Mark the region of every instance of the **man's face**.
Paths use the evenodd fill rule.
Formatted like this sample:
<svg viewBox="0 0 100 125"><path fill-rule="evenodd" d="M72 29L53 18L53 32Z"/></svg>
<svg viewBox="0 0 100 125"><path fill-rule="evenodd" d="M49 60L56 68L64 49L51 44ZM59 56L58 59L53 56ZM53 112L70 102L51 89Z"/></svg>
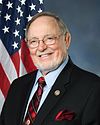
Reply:
<svg viewBox="0 0 100 125"><path fill-rule="evenodd" d="M29 41L30 40L34 38L34 37L39 39L40 40L39 43L38 47L34 48L30 48L29 46L30 54L34 63L37 68L41 70L43 74L45 74L57 68L62 62L66 57L67 55L67 50L69 46L70 42L70 38L69 38L70 36L68 32L66 35L66 36L62 34L56 21L54 18L47 16L43 16L38 18L33 22L32 23L29 28L27 36ZM57 38L55 38L55 43L51 45L47 45L42 41L45 36L46 36L49 35L57 36Z"/></svg>

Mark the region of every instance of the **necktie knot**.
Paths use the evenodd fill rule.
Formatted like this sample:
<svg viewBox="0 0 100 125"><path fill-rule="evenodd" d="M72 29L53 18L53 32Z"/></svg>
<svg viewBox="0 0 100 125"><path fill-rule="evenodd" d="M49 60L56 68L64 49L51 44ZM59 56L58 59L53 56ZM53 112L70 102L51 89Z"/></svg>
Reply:
<svg viewBox="0 0 100 125"><path fill-rule="evenodd" d="M44 77L40 77L38 80L38 84L42 86L43 88L46 84Z"/></svg>

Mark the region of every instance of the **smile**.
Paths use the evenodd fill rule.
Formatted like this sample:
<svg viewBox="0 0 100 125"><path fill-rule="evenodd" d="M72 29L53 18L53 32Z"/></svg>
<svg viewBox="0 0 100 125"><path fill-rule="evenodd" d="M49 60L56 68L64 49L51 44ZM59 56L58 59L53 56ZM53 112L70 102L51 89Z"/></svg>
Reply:
<svg viewBox="0 0 100 125"><path fill-rule="evenodd" d="M38 56L42 59L46 59L53 53L45 53L47 54L42 54Z"/></svg>

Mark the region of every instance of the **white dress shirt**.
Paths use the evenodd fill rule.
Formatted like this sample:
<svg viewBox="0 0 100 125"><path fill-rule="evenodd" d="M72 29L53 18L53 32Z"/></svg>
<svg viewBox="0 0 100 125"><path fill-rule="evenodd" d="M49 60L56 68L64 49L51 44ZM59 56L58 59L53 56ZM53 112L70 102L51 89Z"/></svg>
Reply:
<svg viewBox="0 0 100 125"><path fill-rule="evenodd" d="M43 90L43 92L40 103L38 108L38 112L41 107L47 96L55 82L60 73L63 69L67 63L68 61L68 56L65 61L56 69L50 72L45 76L42 75L43 74L39 71L41 70L38 70L35 82L32 89L28 102L26 109L25 115L26 117L27 110L30 102L33 96L37 89L38 85L37 80L38 82L38 79L42 76L44 77L46 84L46 85Z"/></svg>

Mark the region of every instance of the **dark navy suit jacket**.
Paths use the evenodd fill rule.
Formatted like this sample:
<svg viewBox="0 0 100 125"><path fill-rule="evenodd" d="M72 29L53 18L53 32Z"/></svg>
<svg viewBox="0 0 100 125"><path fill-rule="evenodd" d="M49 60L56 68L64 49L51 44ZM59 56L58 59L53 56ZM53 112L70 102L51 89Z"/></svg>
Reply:
<svg viewBox="0 0 100 125"><path fill-rule="evenodd" d="M38 113L36 119L33 124L34 125L100 125L100 78L97 76L81 69L72 63L71 59L69 59L68 63L58 77L50 92ZM24 115L26 107L30 94L32 88L36 77L37 71L35 71L31 73L17 79L13 82L10 88L0 117L0 125L22 125ZM57 120L56 116L62 111L65 111L65 117L63 116L60 120L59 116ZM70 115L68 116L67 112L72 112L73 118L66 118L68 117L72 117ZM57 91L58 89L59 95L55 94L56 89Z"/></svg>

